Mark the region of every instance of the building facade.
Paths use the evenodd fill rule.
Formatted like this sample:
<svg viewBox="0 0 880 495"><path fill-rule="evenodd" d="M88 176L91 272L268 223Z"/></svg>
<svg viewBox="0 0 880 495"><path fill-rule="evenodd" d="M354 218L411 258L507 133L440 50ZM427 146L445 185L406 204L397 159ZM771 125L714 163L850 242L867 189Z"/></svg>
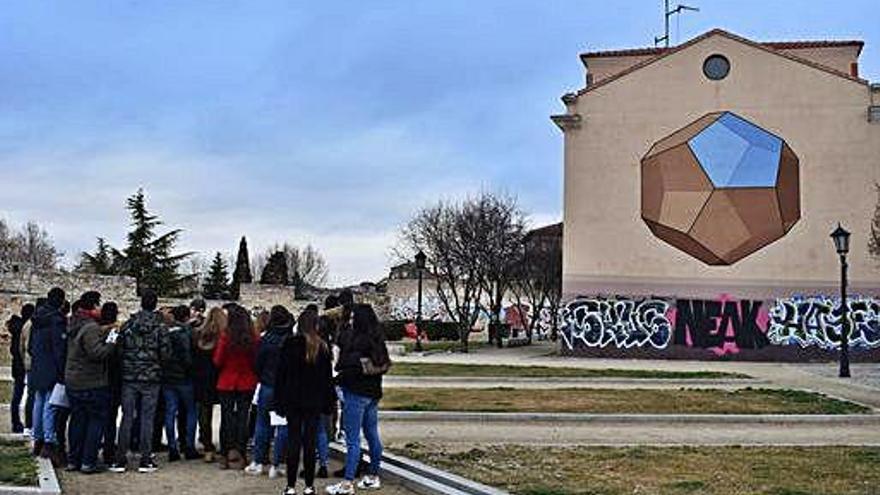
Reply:
<svg viewBox="0 0 880 495"><path fill-rule="evenodd" d="M757 42L715 29L674 48L592 52L580 56L587 70L585 88L563 96L566 112L551 118L564 131L564 191L563 294L569 305L564 316L568 326L563 351L603 355L777 359L826 358L835 352L842 326L835 299L839 289L840 266L829 235L839 222L853 233L849 257L851 301L850 335L861 358L874 359L880 350L880 265L868 252L868 234L878 197L875 185L880 179L880 88L859 77L858 64L862 41Z"/></svg>

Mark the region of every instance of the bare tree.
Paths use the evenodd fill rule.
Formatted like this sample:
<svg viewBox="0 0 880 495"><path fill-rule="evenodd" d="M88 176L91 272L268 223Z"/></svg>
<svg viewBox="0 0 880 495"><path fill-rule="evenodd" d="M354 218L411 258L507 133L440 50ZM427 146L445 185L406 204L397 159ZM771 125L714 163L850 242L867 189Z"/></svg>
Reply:
<svg viewBox="0 0 880 495"><path fill-rule="evenodd" d="M467 202L465 210L469 217L468 221L475 225L477 237L473 252L479 264L480 281L492 322L496 324L500 323L500 315L504 298L516 278L517 267L525 236L525 216L518 206L515 197L483 193Z"/></svg>
<svg viewBox="0 0 880 495"><path fill-rule="evenodd" d="M256 273L262 273L270 257L275 253L283 252L287 263L287 269L289 276L290 284L294 286L297 294L307 287L319 287L326 283L328 272L327 264L322 254L315 248L309 244L302 248L286 242L276 244L268 248L261 254L255 256L252 263Z"/></svg>
<svg viewBox="0 0 880 495"><path fill-rule="evenodd" d="M525 237L522 247L515 279L511 287L511 291L521 311L526 303L532 311L526 329L528 340L532 340L535 331L542 322L542 312L546 312L549 316L551 338L555 340L557 328L557 315L561 299L562 257L561 235L540 235L534 230Z"/></svg>
<svg viewBox="0 0 880 495"><path fill-rule="evenodd" d="M38 269L55 269L63 253L55 248L53 240L46 230L33 221L28 221L18 232L12 232L4 221L0 220L0 261L7 263L14 262L23 263Z"/></svg>

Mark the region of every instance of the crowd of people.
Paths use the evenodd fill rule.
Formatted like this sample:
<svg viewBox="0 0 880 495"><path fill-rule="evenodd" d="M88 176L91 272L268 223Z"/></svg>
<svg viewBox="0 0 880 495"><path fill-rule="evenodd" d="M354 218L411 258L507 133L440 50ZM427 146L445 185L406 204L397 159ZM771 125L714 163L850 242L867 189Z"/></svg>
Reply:
<svg viewBox="0 0 880 495"><path fill-rule="evenodd" d="M331 495L353 494L357 489L380 489L379 473L382 447L378 431L378 403L382 396L382 377L391 364L380 323L371 305L356 303L348 290L327 298L322 311L312 303L296 317L281 304L255 315L234 302L207 310L204 300L173 307L159 307L155 291L142 290L139 312L122 322L116 302L103 302L99 292L87 291L71 304L62 289L54 288L34 304L27 304L6 323L10 336L14 385L11 407L12 431L31 433L34 455L50 459L55 466L86 475L107 471L122 473L135 468L128 456L138 456L137 472L150 473L158 469L154 451L168 449L167 462L202 460L228 470L288 479L284 494L295 494L298 473L304 480L303 494L315 494L314 478L328 478L329 440L344 439L347 451L344 467L332 475L343 479L325 489ZM214 442L214 410L220 404L219 450ZM361 461L361 431L369 446L370 464ZM23 399L25 419L20 414Z"/></svg>

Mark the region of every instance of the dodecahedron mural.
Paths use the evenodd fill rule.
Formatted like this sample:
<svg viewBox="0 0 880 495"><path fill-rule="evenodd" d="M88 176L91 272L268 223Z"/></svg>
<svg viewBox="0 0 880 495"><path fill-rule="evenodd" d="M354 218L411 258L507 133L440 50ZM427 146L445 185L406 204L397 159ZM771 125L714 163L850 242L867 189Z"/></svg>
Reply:
<svg viewBox="0 0 880 495"><path fill-rule="evenodd" d="M641 181L642 217L652 232L665 242L711 265L730 265L784 236L800 219L799 164L797 156L781 138L731 112L717 112L708 114L654 144L641 161Z"/></svg>

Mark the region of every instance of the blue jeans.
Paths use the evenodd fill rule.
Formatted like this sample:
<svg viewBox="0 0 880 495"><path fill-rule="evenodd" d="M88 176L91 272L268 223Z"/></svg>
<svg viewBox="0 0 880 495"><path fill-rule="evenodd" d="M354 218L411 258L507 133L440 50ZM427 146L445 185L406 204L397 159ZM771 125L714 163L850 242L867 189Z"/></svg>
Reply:
<svg viewBox="0 0 880 495"><path fill-rule="evenodd" d="M69 464L78 467L86 466L93 467L97 465L97 457L109 411L110 393L108 386L94 389L74 390L68 388L67 393L71 406L71 413L68 436L69 440Z"/></svg>
<svg viewBox="0 0 880 495"><path fill-rule="evenodd" d="M180 432L184 437L186 449L195 451L195 441L197 418L193 384L191 382L184 384L169 384L163 385L162 390L165 402L165 427L168 446L171 451L176 451L178 444L175 430L177 421L178 412L182 406L185 413L185 432Z"/></svg>
<svg viewBox="0 0 880 495"><path fill-rule="evenodd" d="M280 466L286 462L286 452L289 433L288 426L284 425L280 425L276 427L275 443L275 447L273 450L273 465L277 467Z"/></svg>
<svg viewBox="0 0 880 495"><path fill-rule="evenodd" d="M54 416L49 400L51 396L52 390L51 388L47 390L38 390L34 392L33 426L33 430L32 434L35 441L41 441L45 443L52 444L56 443Z"/></svg>
<svg viewBox="0 0 880 495"><path fill-rule="evenodd" d="M317 454L319 465L322 467L327 467L329 459L329 432L331 416L326 414L321 414L319 418L317 433Z"/></svg>
<svg viewBox="0 0 880 495"><path fill-rule="evenodd" d="M343 387L344 404L343 409L343 428L345 432L347 448L345 467L345 479L350 481L354 480L361 453L360 434L362 429L369 447L370 465L368 475L378 475L381 463L382 447L378 430L378 408L379 400L359 395Z"/></svg>
<svg viewBox="0 0 880 495"><path fill-rule="evenodd" d="M274 387L261 383L257 403L257 412L254 436L254 461L261 464L268 464L268 452L269 446L273 432L269 416L269 408L274 399ZM279 451L277 443L275 449Z"/></svg>

